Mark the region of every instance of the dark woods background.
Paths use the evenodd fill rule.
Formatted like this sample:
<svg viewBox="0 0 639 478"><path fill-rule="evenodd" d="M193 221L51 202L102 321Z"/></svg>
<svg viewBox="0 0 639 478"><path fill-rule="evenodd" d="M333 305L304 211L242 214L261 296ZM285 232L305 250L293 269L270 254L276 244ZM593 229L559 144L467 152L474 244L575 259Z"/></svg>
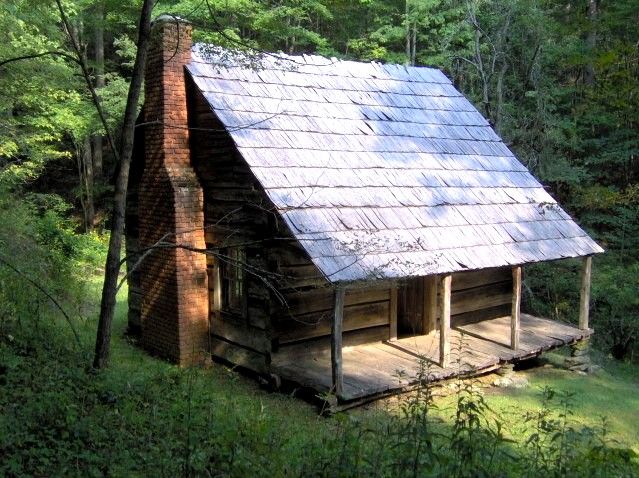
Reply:
<svg viewBox="0 0 639 478"><path fill-rule="evenodd" d="M511 148L567 210L608 250L607 254L596 259L593 277L593 322L601 347L618 358L629 358L637 346L639 318L639 5L636 0L408 0L404 2L381 0L188 0L158 2L154 14L171 13L193 21L196 39L233 48L320 54L341 58L435 66L441 68L489 119ZM0 65L0 251L47 283L46 261L55 261L54 270L74 270L74 262L87 257L100 263L116 165L77 66L60 53ZM110 124L115 132L121 119L135 52L136 25L141 2L117 0L70 0L63 2L87 60ZM0 7L0 60L49 51L68 52L70 48L54 3L31 0L5 0ZM526 277L527 307L544 316L573 321L577 315L578 264L567 261L528 268ZM48 283L53 292L69 293L57 273ZM36 264L29 245L45 245ZM14 294L8 282L0 288L0 297Z"/></svg>

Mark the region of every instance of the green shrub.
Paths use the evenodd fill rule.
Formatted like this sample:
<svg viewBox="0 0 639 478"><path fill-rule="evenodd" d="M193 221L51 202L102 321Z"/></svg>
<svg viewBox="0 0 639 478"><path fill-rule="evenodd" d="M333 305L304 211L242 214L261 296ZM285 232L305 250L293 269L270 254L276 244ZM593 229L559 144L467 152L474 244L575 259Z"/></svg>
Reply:
<svg viewBox="0 0 639 478"><path fill-rule="evenodd" d="M631 358L639 344L639 264L627 258L623 260L613 252L608 252L604 256L596 257L593 264L590 309L590 326L595 329L594 342L597 346L618 359ZM525 290L525 309L533 314L575 324L578 322L581 265L579 260L565 260L556 262L535 264L526 267Z"/></svg>
<svg viewBox="0 0 639 478"><path fill-rule="evenodd" d="M0 191L0 333L7 327L9 322L15 322L19 327L31 328L36 331L41 330L41 321L62 319L62 315L46 292L58 302L74 320L77 328L90 298L87 279L102 262L105 248L104 240L96 235L80 235L75 232L75 224L65 216L69 207L56 195L24 195L3 187Z"/></svg>

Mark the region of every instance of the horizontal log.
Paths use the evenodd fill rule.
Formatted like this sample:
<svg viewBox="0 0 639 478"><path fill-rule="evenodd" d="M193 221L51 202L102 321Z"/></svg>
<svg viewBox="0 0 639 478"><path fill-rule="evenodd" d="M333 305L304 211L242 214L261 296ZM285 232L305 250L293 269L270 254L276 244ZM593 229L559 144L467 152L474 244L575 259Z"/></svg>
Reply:
<svg viewBox="0 0 639 478"><path fill-rule="evenodd" d="M219 338L211 337L211 349L212 355L223 359L232 364L240 366L258 373L268 373L270 366L270 354L263 354L253 351Z"/></svg>
<svg viewBox="0 0 639 478"><path fill-rule="evenodd" d="M345 332L343 336L343 347L351 347L367 343L381 342L388 339L389 335L389 325L381 325L383 326L369 327L368 328Z"/></svg>
<svg viewBox="0 0 639 478"><path fill-rule="evenodd" d="M211 314L210 319L210 331L212 335L226 340L260 353L270 353L271 347L271 342L265 331L241 322L241 320L235 320L228 317L221 317L220 314Z"/></svg>
<svg viewBox="0 0 639 478"><path fill-rule="evenodd" d="M298 291L286 294L287 307L282 308L280 315L292 315L297 316L316 312L320 312L332 310L333 304L333 292L332 288L324 288L322 289L313 289L305 291ZM386 301L390 300L390 289L354 289L352 290L347 290L345 296L345 305L347 306L372 302Z"/></svg>
<svg viewBox="0 0 639 478"><path fill-rule="evenodd" d="M328 335L331 329L332 311L325 311L279 320L276 326L276 335L280 344ZM370 327L389 325L389 301L358 305L344 306L343 331L350 331Z"/></svg>
<svg viewBox="0 0 639 478"><path fill-rule="evenodd" d="M507 316L511 314L511 308L510 304L505 304L501 305L477 310L455 315L451 316L451 326L455 327L490 319Z"/></svg>
<svg viewBox="0 0 639 478"><path fill-rule="evenodd" d="M325 352L330 349L330 339L327 335L303 341L304 347L300 349L300 342L295 342L282 344L278 351L272 353L274 356L280 353L289 357L295 358L295 356L311 356ZM389 326L386 325L344 332L342 338L343 347L351 347L363 344L370 343L380 342L388 339L389 331Z"/></svg>
<svg viewBox="0 0 639 478"><path fill-rule="evenodd" d="M272 261L277 263L279 267L310 266L315 267L305 250L293 242L282 240L278 240L275 244L270 247L268 251L268 256Z"/></svg>
<svg viewBox="0 0 639 478"><path fill-rule="evenodd" d="M217 231L223 235L227 235L236 229L240 230L244 236L257 237L266 237L267 229L269 225L268 213L255 208L251 208L244 206L239 210L240 206L234 207L224 207L219 205L215 206L206 206L205 219L207 227L214 232Z"/></svg>
<svg viewBox="0 0 639 478"><path fill-rule="evenodd" d="M452 290L453 292L457 291L505 281L512 280L510 268L491 268L474 271L460 272L452 275Z"/></svg>
<svg viewBox="0 0 639 478"><path fill-rule="evenodd" d="M210 206L216 205L222 208L228 208L235 203L244 202L250 204L257 204L261 205L268 210L269 204L262 192L249 187L233 187L228 183L219 186L216 182L214 191L207 192L204 197Z"/></svg>
<svg viewBox="0 0 639 478"><path fill-rule="evenodd" d="M510 304L512 297L512 281L506 281L474 288L458 291L452 294L451 303L451 315L455 315L505 304Z"/></svg>
<svg viewBox="0 0 639 478"><path fill-rule="evenodd" d="M318 287L323 287L328 285L328 281L326 279L315 265L309 262L308 264L285 266L280 265L277 269L277 274L279 274L278 280L280 288L297 288L313 286Z"/></svg>
<svg viewBox="0 0 639 478"><path fill-rule="evenodd" d="M248 312L248 316L247 318L248 322L252 327L266 331L270 326L270 317L266 311L265 307L256 307L251 303L249 301Z"/></svg>
<svg viewBox="0 0 639 478"><path fill-rule="evenodd" d="M247 281L249 304L253 303L257 304L258 303L264 304L269 301L270 297L269 288L259 279L252 275L247 276ZM257 267L262 267L261 265Z"/></svg>

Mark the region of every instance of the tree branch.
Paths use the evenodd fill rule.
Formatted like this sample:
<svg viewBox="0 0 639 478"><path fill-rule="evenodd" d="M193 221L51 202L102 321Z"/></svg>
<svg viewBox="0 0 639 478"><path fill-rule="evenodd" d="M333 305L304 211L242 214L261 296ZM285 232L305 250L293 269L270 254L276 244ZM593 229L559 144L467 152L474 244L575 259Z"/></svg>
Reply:
<svg viewBox="0 0 639 478"><path fill-rule="evenodd" d="M60 0L55 0L64 26L67 34L71 42L72 47L77 57L75 60L81 68L82 74L89 90L95 107L101 122L105 130L106 136L117 163L121 162L115 142L111 133L99 98L92 82L90 73L83 54L71 27L69 20L63 8Z"/></svg>
<svg viewBox="0 0 639 478"><path fill-rule="evenodd" d="M38 58L46 56L59 56L65 58L78 64L80 63L78 59L67 53L59 51L46 51L44 52L31 54L15 57L0 61L0 68L10 63L25 60Z"/></svg>
<svg viewBox="0 0 639 478"><path fill-rule="evenodd" d="M0 257L0 263L18 275L22 277L37 289L49 299L62 314L67 322L75 338L77 345L81 345L79 336L69 316L61 305L45 288L32 279L25 273L14 266L8 261L1 256Z"/></svg>

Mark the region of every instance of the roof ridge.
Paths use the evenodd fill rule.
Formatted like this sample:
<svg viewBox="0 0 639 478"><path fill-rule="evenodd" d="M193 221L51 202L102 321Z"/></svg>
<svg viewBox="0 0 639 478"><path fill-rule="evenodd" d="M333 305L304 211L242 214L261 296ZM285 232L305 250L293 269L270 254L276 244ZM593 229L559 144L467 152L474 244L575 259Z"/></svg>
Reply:
<svg viewBox="0 0 639 478"><path fill-rule="evenodd" d="M439 83L452 83L439 67L431 66L415 66L392 63L385 63L374 61L360 61L353 59L345 59L334 57L329 58L321 55L303 53L299 55L293 55L282 52L275 52L259 51L253 54L237 49L231 49L204 42L197 42L192 45L192 57L196 62L200 61L207 64L212 64L203 58L202 53L208 54L212 58L218 56L226 63L223 67L230 68L246 66L242 61L253 63L260 62L264 65L268 65L268 61L264 61L266 57L277 64L278 61L288 62L298 68L302 67L327 68L339 66L350 67L357 65L372 68L380 74L387 74L392 73L399 74L403 70L406 76L411 76L409 72L423 72L438 73L441 78L447 80ZM237 64L229 63L229 60L242 60ZM278 70L279 68L261 66L265 69L273 69ZM401 81L401 78L393 78Z"/></svg>

